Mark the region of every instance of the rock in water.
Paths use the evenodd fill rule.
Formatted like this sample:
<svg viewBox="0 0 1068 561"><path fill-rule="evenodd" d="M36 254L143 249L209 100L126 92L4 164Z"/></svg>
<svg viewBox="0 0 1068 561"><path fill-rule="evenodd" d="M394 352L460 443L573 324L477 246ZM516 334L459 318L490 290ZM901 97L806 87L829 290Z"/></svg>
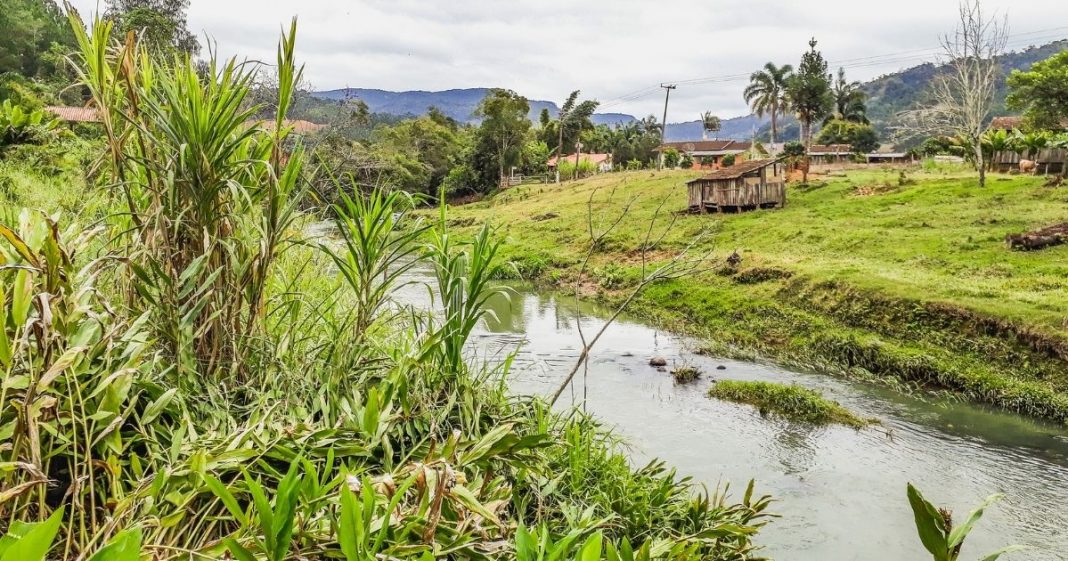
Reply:
<svg viewBox="0 0 1068 561"><path fill-rule="evenodd" d="M655 356L649 360L649 366L659 367L663 367L667 365L667 361L666 358L659 356Z"/></svg>
<svg viewBox="0 0 1068 561"><path fill-rule="evenodd" d="M727 367L724 365L719 365L715 368L717 368L717 370L726 370Z"/></svg>

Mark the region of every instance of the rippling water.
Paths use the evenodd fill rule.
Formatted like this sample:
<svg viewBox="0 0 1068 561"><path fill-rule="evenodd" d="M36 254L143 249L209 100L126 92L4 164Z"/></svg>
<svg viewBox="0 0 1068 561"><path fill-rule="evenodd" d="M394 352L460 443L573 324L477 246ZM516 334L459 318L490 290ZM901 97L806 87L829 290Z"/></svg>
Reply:
<svg viewBox="0 0 1068 561"><path fill-rule="evenodd" d="M697 356L688 340L625 319L612 325L594 350L584 388L581 376L565 397L578 404L586 394L586 407L628 440L636 464L658 456L710 487L729 482L740 493L749 479L756 478L758 491L775 496L774 511L782 515L761 532L758 539L770 556L781 561L893 561L929 559L918 540L905 494L906 483L912 481L936 504L953 507L959 520L990 493L1003 492L1006 498L989 509L965 545L961 560L976 559L1007 544L1018 543L1032 548L1004 559L1068 560L1068 433L1060 428L968 404L911 397L881 387L816 373L796 372L771 365ZM494 301L495 319L486 319L475 334L471 352L492 362L519 348L509 385L517 393L549 393L573 366L580 349L576 320L588 335L599 328L607 312L587 303L518 289L509 300ZM858 431L842 427L816 427L760 417L752 408L708 399L704 394L714 379L762 380L798 384L818 390L857 413L882 419L883 429ZM705 373L699 383L676 387L670 376L646 365L653 355L665 356L672 365L695 365ZM431 305L424 287L411 285L398 291L398 301L424 307Z"/></svg>

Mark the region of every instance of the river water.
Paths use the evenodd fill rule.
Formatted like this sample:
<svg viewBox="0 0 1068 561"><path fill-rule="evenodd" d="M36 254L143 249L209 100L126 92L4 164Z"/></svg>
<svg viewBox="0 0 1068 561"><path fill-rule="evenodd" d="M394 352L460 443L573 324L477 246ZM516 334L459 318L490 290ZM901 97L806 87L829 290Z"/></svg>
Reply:
<svg viewBox="0 0 1068 561"><path fill-rule="evenodd" d="M930 559L918 540L905 492L907 482L915 483L933 503L953 508L958 520L990 494L1004 492L1004 499L988 510L967 541L960 559L972 561L1008 544L1028 545L1030 549L1005 556L1006 560L1068 560L1068 430L961 402L908 396L879 386L814 372L798 372L767 364L699 356L693 352L694 342L625 317L610 327L593 351L584 388L580 375L562 402L580 403L585 393L587 408L627 440L635 465L658 456L710 488L729 482L737 499L751 477L757 481L757 492L774 496L773 512L783 515L766 526L757 537L767 555L779 561L894 561ZM601 327L608 311L593 304L517 287L509 299L497 299L492 305L495 316L485 319L474 335L471 350L476 359L497 360L519 348L508 384L516 394L547 394L555 389L574 363L581 348L575 322L580 321L587 336ZM762 380L802 385L819 391L857 413L881 419L880 430L811 426L761 416L750 407L708 399L705 394L714 379ZM705 372L699 382L677 387L670 376L647 365L653 355L666 357L671 365L693 365ZM426 288L413 284L398 290L398 301L422 307L430 306ZM414 280L428 279L426 273L416 271Z"/></svg>

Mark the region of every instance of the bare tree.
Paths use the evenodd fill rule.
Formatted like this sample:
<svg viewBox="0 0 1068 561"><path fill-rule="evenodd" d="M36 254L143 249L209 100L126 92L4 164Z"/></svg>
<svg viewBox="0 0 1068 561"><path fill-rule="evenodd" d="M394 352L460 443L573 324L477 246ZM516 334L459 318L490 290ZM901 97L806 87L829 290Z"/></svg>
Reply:
<svg viewBox="0 0 1068 561"><path fill-rule="evenodd" d="M649 222L639 250L641 262L641 277L600 328L589 339L583 330L581 316L576 322L582 346L578 359L571 370L550 398L550 404L554 404L571 383L578 372L587 368L590 352L601 337L647 286L660 281L698 274L712 268L711 263L712 247L698 251L711 234L712 228L708 225L690 239L685 246L673 253L669 259L656 265L650 262L649 252L661 246L666 236L673 230L679 213L671 213L671 217L658 233L659 223L669 197L665 197L659 203ZM627 200L622 209L616 215L602 215L601 224L608 224L599 230L594 220L595 210L595 198L599 189L593 189L587 202L587 231L590 240L589 247L579 271L579 278L583 279L586 275L591 258L604 245L604 241L630 214L639 197L636 195ZM605 206L610 208L618 183L609 194Z"/></svg>
<svg viewBox="0 0 1068 561"><path fill-rule="evenodd" d="M986 186L985 167L981 138L995 105L995 96L1002 72L998 58L1004 53L1008 37L1007 17L987 17L982 8L980 0L963 0L959 8L959 22L955 33L942 37L941 44L945 59L942 71L932 80L929 106L903 113L901 123L927 134L946 134L958 136L972 152L979 175L979 186Z"/></svg>

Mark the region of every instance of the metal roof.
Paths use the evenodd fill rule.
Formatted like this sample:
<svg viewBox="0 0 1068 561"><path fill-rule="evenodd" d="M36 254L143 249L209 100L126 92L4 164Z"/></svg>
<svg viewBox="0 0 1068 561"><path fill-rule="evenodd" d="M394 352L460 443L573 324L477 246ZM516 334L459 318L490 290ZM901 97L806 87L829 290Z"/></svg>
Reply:
<svg viewBox="0 0 1068 561"><path fill-rule="evenodd" d="M780 161L779 157L767 159L753 160L739 163L729 167L714 171L707 175L690 181L689 184L701 181L736 179L748 173L759 170Z"/></svg>

